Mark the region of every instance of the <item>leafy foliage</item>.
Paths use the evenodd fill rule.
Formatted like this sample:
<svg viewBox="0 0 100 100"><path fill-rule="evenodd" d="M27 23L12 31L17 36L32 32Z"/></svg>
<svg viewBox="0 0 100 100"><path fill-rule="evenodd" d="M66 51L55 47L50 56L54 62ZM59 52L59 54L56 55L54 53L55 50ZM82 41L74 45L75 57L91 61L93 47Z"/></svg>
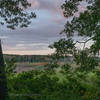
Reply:
<svg viewBox="0 0 100 100"><path fill-rule="evenodd" d="M1 25L7 24L7 27L13 29L14 29L19 26L20 27L26 27L32 22L30 21L31 19L36 17L35 13L31 12L31 13L26 12L25 9L26 9L32 5L26 0L0 0L0 18L2 18L2 20L0 22Z"/></svg>
<svg viewBox="0 0 100 100"><path fill-rule="evenodd" d="M81 51L73 56L76 57L74 59L77 65L80 65L81 69L80 67L81 70L86 70L87 71L95 69L95 67L99 66L98 65L98 62L96 58L88 55L89 54L85 52L87 51Z"/></svg>
<svg viewBox="0 0 100 100"><path fill-rule="evenodd" d="M100 71L98 70L94 70L87 73L86 71L82 72L75 70L72 71L68 69L61 69L62 70L65 72L63 74L62 71L55 73L59 73L63 76L65 76L65 78L60 82L61 77L56 76L52 73L50 74L46 72L42 71L33 71L21 73L16 76L10 76L8 79L9 98L9 100L17 99L22 100L27 100L31 99L32 100L51 100L63 100L67 98L70 100L82 100L86 99L87 100L94 99L98 100L96 99L100 98L100 94L99 96L100 90L99 77L100 77L99 73ZM66 68L68 66L64 67Z"/></svg>
<svg viewBox="0 0 100 100"><path fill-rule="evenodd" d="M15 59L10 59L5 61L6 63L6 67L5 68L6 74L9 74L14 73L14 69L16 68L15 62L16 63Z"/></svg>
<svg viewBox="0 0 100 100"><path fill-rule="evenodd" d="M58 41L60 42L55 42L53 46L53 47L56 50L54 54L56 55L55 59L56 58L60 56L65 57L67 52L67 55L72 55L76 64L80 66L80 69L88 71L88 70L92 70L96 68L95 67L99 66L99 64L96 58L97 54L99 55L100 47L100 15L100 6L97 4L100 4L100 1L98 0L93 1L91 0L85 0L87 1L81 0L66 0L64 4L62 6L63 12L65 17L72 17L72 19L70 22L68 19L64 29L61 33L62 33L66 34L68 43L64 41L67 41L62 39ZM84 12L82 12L78 13L79 9L78 7L80 6L83 1L87 3L87 6L85 10L84 8ZM74 40L73 36L77 36L85 37L86 39L81 41ZM83 43L83 45L84 45L82 50L79 50L76 46L77 43ZM92 43L88 50L85 45L86 45L87 41L88 43L89 41L93 41L93 45ZM75 15L76 11L79 15L78 17L76 16ZM73 39L73 41L69 41ZM68 52L69 50L72 52ZM74 42L76 41L76 43Z"/></svg>
<svg viewBox="0 0 100 100"><path fill-rule="evenodd" d="M73 49L75 48L75 44L74 44L72 39L66 39L68 40L64 39L63 39L59 40L59 41L54 43L54 44L49 46L50 48L55 49L55 54L53 55L57 56L54 58L58 58L56 57L60 58L68 56L68 55L73 53Z"/></svg>
<svg viewBox="0 0 100 100"><path fill-rule="evenodd" d="M99 35L100 31L100 6L98 5L99 3L100 5L99 0L92 1L92 0L91 1L91 2L88 0L84 2L87 2L87 9L83 11L85 12L83 12L79 13L79 17L73 16L74 15L70 15L74 17L73 18L71 21L67 21L67 22L64 29L62 33L64 33L68 36L66 37L74 36L74 34L78 33L79 36L85 36L89 38L90 36L90 40L94 41L94 42L91 47L92 50L90 50L96 54L97 53L99 53L100 47L100 40L99 42L100 38L99 40L100 34ZM69 11L68 8L71 9L69 6L67 6L68 4L68 2L69 2L75 6L77 9L78 7L79 4L80 6L80 2L78 2L83 0L76 1L76 2L72 0L69 1L66 0L65 4L63 6L64 10L66 13L66 15ZM75 14L75 12L73 10L73 8L71 12ZM77 3L78 5L74 5ZM67 7L67 10L66 8ZM74 9L75 11L75 8Z"/></svg>

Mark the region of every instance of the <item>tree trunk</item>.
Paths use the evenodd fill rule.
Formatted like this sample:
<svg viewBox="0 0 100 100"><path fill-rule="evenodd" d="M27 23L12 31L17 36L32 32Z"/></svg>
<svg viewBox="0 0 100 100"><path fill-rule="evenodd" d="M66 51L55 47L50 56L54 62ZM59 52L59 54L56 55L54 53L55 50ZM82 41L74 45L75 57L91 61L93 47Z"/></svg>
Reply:
<svg viewBox="0 0 100 100"><path fill-rule="evenodd" d="M0 100L6 100L7 96L7 84L6 79L5 66L3 56L1 44L1 39L0 41Z"/></svg>

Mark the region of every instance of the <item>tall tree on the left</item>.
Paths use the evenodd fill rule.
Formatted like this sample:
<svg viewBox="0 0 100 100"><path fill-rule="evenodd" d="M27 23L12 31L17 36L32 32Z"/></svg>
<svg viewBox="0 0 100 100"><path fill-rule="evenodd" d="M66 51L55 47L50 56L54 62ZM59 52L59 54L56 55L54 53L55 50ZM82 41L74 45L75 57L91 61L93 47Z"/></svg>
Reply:
<svg viewBox="0 0 100 100"><path fill-rule="evenodd" d="M0 0L0 28L2 25L6 25L7 27L8 28L13 29L13 30L17 28L18 27L22 27L20 28L26 27L31 23L31 19L36 17L35 13L32 12L34 11L31 12L27 10L26 9L32 5L27 1L29 0ZM6 79L5 66L3 56L1 44L1 39L0 42L0 100L7 100L7 84Z"/></svg>
<svg viewBox="0 0 100 100"><path fill-rule="evenodd" d="M2 100L6 100L7 94L7 84L6 79L5 68L4 61L3 57L1 43L1 39L0 41L0 99Z"/></svg>

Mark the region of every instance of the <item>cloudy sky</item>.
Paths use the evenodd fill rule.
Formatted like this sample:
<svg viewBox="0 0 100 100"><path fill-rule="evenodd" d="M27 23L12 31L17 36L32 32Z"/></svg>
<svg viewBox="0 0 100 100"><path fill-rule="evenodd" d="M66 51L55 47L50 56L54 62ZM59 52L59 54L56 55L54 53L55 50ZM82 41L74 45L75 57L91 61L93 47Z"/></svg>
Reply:
<svg viewBox="0 0 100 100"><path fill-rule="evenodd" d="M37 16L37 18L32 21L31 25L27 28L22 29L10 30L6 28L5 27L5 26L0 27L0 37L2 40L3 48L3 52L9 54L22 54L20 55L27 54L49 54L53 52L54 51L50 49L49 50L48 45L53 43L53 42L58 40L64 36L60 35L59 34L64 27L66 20L63 16L62 11L60 7L64 0L30 0L31 4L32 2L32 7L28 10L34 10Z"/></svg>

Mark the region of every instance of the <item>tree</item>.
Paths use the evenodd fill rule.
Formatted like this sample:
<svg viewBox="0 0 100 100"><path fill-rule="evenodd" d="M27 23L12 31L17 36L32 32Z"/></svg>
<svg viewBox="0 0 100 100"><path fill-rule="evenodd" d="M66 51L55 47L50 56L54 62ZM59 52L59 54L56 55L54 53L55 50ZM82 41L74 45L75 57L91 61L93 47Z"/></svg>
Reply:
<svg viewBox="0 0 100 100"><path fill-rule="evenodd" d="M5 67L4 62L2 51L1 45L0 46L0 99L5 100L6 100L7 92L7 85L5 72L5 68L3 67ZM1 44L1 40L0 43Z"/></svg>
<svg viewBox="0 0 100 100"><path fill-rule="evenodd" d="M78 35L77 36L85 37L85 41L76 41L76 43L82 43L84 44L83 48L83 52L82 50L79 55L78 55L80 59L75 59L80 61L81 65L86 67L87 66L93 68L98 65L96 60L95 59L95 58L98 53L99 56L100 46L100 0L77 0L79 1L71 0L66 0L64 4L63 3L62 8L64 12L63 12L65 17L67 17L67 18L72 16L73 17L71 21L67 21L67 22L63 31L61 32L64 33L65 33L67 37L71 37L72 35L72 37L77 33ZM78 17L75 16L75 13L78 13L79 9L78 7L83 1L87 3L87 6L85 10L84 8L84 12L80 12ZM85 52L86 46L85 46L87 42L90 42L88 41L93 41L93 45L92 43L91 45L88 51L89 51L88 54ZM77 57L78 56L74 57L77 58ZM94 53L94 57L93 55Z"/></svg>
<svg viewBox="0 0 100 100"><path fill-rule="evenodd" d="M98 67L98 63L95 58L96 58L97 54L99 55L100 47L100 0L65 0L65 2L61 7L63 11L64 16L66 17L68 19L66 24L65 23L64 30L60 33L62 34L66 34L67 40L72 39L73 39L72 44L75 44L72 46L76 46L77 43L81 44L82 42L83 44L83 49L81 50L78 49L80 48L71 48L70 41L66 43L67 42L62 42L61 43L62 39L58 42L54 43L54 46L52 46L56 49L55 53L57 56L56 58L60 56L61 54L64 58L64 56L69 49L70 48L74 52L70 53L73 55L75 63L79 65L80 65L81 68L85 70L89 70L94 69L97 65ZM85 6L80 3L85 2L87 3L87 5L83 12L79 12L79 6ZM85 39L80 41L77 40L73 38L74 36L81 37L85 37ZM86 45L89 41L93 41L93 45L92 43L88 50L86 46ZM78 13L79 16L75 16L75 13ZM72 19L71 22L68 18L70 18L71 17Z"/></svg>
<svg viewBox="0 0 100 100"><path fill-rule="evenodd" d="M67 39L63 38L64 39L60 39L58 42L54 42L54 44L49 46L51 49L55 49L55 53L53 54L52 58L56 60L56 61L60 59L64 59L65 60L67 56L68 58L68 56L73 54L75 49L75 43L72 42L74 41L70 38ZM53 59L53 61L54 61L54 60Z"/></svg>
<svg viewBox="0 0 100 100"><path fill-rule="evenodd" d="M1 18L0 23L1 25L5 25L8 27L6 28L15 29L18 27L22 27L20 28L26 27L31 23L31 19L36 17L35 13L31 12L30 13L25 11L27 8L31 6L31 4L26 0L0 0L0 20ZM6 100L7 92L7 85L6 81L5 66L2 52L1 43L0 41L0 100Z"/></svg>
<svg viewBox="0 0 100 100"><path fill-rule="evenodd" d="M61 32L64 33L68 36L66 37L74 36L74 34L78 33L78 36L86 36L86 38L87 40L83 42L84 44L84 45L89 41L91 40L95 42L91 45L90 49L91 47L91 52L96 53L94 54L98 53L99 55L100 45L100 0L77 0L79 1L72 0L68 1L70 0L66 0L64 4L63 3L62 8L64 11L64 15L65 17L69 17L73 16L73 19L71 21L67 21L67 22L63 31ZM82 1L86 2L87 3L87 7L85 11L84 9L84 12L79 13L79 17L74 16L75 13L78 12L79 8L78 10L78 4L79 6Z"/></svg>
<svg viewBox="0 0 100 100"><path fill-rule="evenodd" d="M35 13L31 12L30 13L25 11L25 9L26 9L32 5L26 0L0 0L0 16L2 20L0 21L1 25L7 24L6 25L7 27L13 29L14 29L19 26L20 27L26 27L32 22L30 20L35 17L36 17Z"/></svg>

